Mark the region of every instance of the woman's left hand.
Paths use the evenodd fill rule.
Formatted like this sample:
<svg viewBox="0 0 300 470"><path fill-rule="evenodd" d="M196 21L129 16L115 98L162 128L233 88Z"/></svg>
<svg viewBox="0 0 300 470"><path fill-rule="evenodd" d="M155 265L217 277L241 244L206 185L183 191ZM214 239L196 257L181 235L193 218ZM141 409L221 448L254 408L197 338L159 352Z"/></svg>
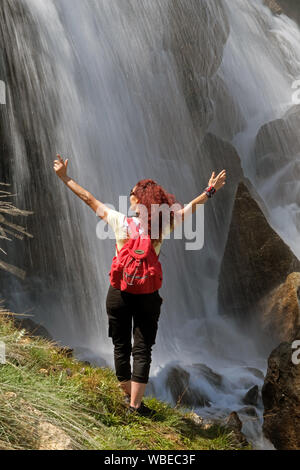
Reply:
<svg viewBox="0 0 300 470"><path fill-rule="evenodd" d="M224 169L216 176L215 177L215 172L213 172L210 179L208 183L208 186L213 186L215 189L217 191L223 187L225 185L226 181L226 170Z"/></svg>

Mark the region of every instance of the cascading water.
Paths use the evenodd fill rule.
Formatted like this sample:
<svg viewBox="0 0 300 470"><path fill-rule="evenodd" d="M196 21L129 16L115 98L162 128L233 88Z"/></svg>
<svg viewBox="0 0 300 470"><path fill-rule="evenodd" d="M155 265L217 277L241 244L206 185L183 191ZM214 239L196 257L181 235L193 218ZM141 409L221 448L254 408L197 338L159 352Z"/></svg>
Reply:
<svg viewBox="0 0 300 470"><path fill-rule="evenodd" d="M236 133L232 141L240 156L245 175L250 179L263 199L269 211L269 222L299 258L300 254L299 238L300 234L299 150L295 149L297 141L299 121L287 120L286 112L294 105L295 88L292 88L300 76L300 33L298 25L285 16L274 16L267 7L263 7L261 1L245 2L241 0L235 1L235 8L232 10L232 1L226 0L231 32L224 53L222 64L218 71L218 76L224 81L244 124L243 129ZM277 136L277 128L271 128L269 133L279 154L275 156L275 150L269 154L260 152L255 140L263 124L282 118L286 121L286 139ZM275 169L271 164L276 158L280 161ZM272 168L268 173L268 165Z"/></svg>
<svg viewBox="0 0 300 470"><path fill-rule="evenodd" d="M257 182L254 152L255 138L262 124L282 116L292 104L291 81L299 76L299 31L294 23L286 17L276 18L262 4L262 0L236 0L195 2L136 0L73 0L71 9L69 0L24 0L23 5L38 38L23 42L24 31L12 24L6 31L11 42L5 46L15 50L14 63L20 64L22 75L29 93L19 112L24 122L32 122L30 129L32 141L28 142L16 124L18 117L11 97L8 115L12 144L12 178L22 205L36 213L31 231L37 240L28 245L22 254L28 273L27 282L10 279L4 291L14 311L32 311L35 320L45 325L56 339L74 347L79 357L112 365L112 344L108 338L105 305L109 268L114 249L114 241L100 240L96 234L97 218L58 181L52 169L56 151L69 158L69 174L99 199L118 208L118 195L126 195L139 179L151 176L185 204L201 192L213 170L223 170L211 166L210 161L199 153L204 135L208 130L233 143L239 152L244 172L253 182L270 210L270 222L296 253L297 228L290 203L287 212L293 230L283 231L278 217L279 205L271 204L266 191L271 179ZM218 275L228 231L235 188L227 187L227 204L218 195L211 206L205 207L205 243L202 250L187 251L183 240L164 241L161 257L166 280L161 291L164 301L152 367L151 390L159 398L172 401L171 392L166 386L170 370L177 365L191 373L192 387L209 400L211 406L196 410L202 415L222 416L243 407L241 399L252 385L262 385L263 377L257 369L265 372L267 356L261 354L255 340L241 336L232 321L217 316ZM244 415L244 431L258 448L270 446L260 435L261 422ZM214 385L211 374L195 373L202 369L204 364L223 377ZM207 111L200 116L189 99L190 92ZM201 35L201 50L189 41L188 34ZM230 100L230 108L217 92L225 87ZM185 69L193 75L193 91L184 73ZM232 119L220 120L222 106ZM186 50L177 54L179 43L188 46ZM200 98L197 91L207 89L209 94ZM213 80L216 93L211 95L210 84ZM276 40L277 49L268 44ZM217 216L221 212L223 216L221 224Z"/></svg>

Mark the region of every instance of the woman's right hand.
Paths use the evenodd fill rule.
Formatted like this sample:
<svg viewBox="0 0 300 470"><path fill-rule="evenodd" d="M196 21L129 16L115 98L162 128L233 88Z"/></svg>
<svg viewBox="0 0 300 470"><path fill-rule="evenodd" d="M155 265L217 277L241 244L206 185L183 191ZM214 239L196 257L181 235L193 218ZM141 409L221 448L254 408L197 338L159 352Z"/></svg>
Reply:
<svg viewBox="0 0 300 470"><path fill-rule="evenodd" d="M68 160L67 158L65 162L64 161L60 155L58 154L57 153L57 158L54 162L54 164L53 168L56 173L58 177L62 178L66 176L67 176L67 172Z"/></svg>

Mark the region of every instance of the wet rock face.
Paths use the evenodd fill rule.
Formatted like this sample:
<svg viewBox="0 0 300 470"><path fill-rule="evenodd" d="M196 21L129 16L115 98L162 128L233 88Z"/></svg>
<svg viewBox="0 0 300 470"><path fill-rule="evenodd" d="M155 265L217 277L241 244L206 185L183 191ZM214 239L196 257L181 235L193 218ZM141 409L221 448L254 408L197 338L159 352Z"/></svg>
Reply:
<svg viewBox="0 0 300 470"><path fill-rule="evenodd" d="M168 15L168 32L165 36L164 41L166 49L172 52L177 66L178 76L181 83L188 107L195 127L204 134L213 118L213 109L211 97L211 83L209 79L215 74L221 63L224 49L229 33L229 25L225 9L219 0L191 0L187 2L183 0L173 0L170 4Z"/></svg>
<svg viewBox="0 0 300 470"><path fill-rule="evenodd" d="M214 120L209 129L212 133L225 140L231 141L237 133L242 132L246 126L246 121L238 105L235 101L223 79L217 74L210 80L210 86L209 90L211 99L213 103L214 115Z"/></svg>
<svg viewBox="0 0 300 470"><path fill-rule="evenodd" d="M240 158L235 148L228 142L220 138L212 133L207 133L204 138L200 149L198 161L201 162L201 159L205 160L205 165L207 166L209 161L212 168L218 167L219 168L226 168L230 167L230 172L231 182L234 182L236 184L244 178L243 170L241 164ZM199 170L201 169L199 166Z"/></svg>
<svg viewBox="0 0 300 470"><path fill-rule="evenodd" d="M264 0L264 4L269 7L272 12L276 15L286 14L288 16L300 24L300 15L299 0Z"/></svg>
<svg viewBox="0 0 300 470"><path fill-rule="evenodd" d="M216 194L212 204L207 203L205 207L205 213L204 236L206 247L208 248L211 240L214 248L213 255L218 262L213 261L207 267L207 272L211 272L218 267L219 261L222 258L226 241L226 234L228 230L231 216L233 202L236 190L238 184L244 177L240 159L236 150L231 144L211 133L207 133L204 138L198 152L194 167L194 173L199 175L199 187L206 187L207 183L207 175L210 175L216 168L223 169L230 169L230 184L226 184L220 193Z"/></svg>
<svg viewBox="0 0 300 470"><path fill-rule="evenodd" d="M274 14L281 14L283 13L289 16L300 24L300 15L299 0L265 0L265 4L269 7Z"/></svg>
<svg viewBox="0 0 300 470"><path fill-rule="evenodd" d="M218 295L219 303L219 311L240 320L249 322L249 315L254 315L258 301L282 283L290 273L300 271L300 263L290 249L270 226L257 202L253 198L245 184L241 183L237 190L227 242L220 270Z"/></svg>
<svg viewBox="0 0 300 470"><path fill-rule="evenodd" d="M205 380L213 386L217 388L221 387L223 382L223 377L219 374L215 372L210 368L204 364L193 364L192 367L196 376L201 377L201 376L205 378Z"/></svg>
<svg viewBox="0 0 300 470"><path fill-rule="evenodd" d="M173 0L169 10L169 22L171 31L170 36L170 46L180 67L185 64L195 76L203 76L208 77L213 75L217 70L221 63L223 54L223 50L229 34L229 25L225 9L221 3L217 0L190 0L188 3L183 0Z"/></svg>
<svg viewBox="0 0 300 470"><path fill-rule="evenodd" d="M288 163L292 160L292 157L300 152L300 140L299 133L296 132L296 124L294 126L295 116L288 120L280 119L265 124L260 130L257 136L255 150L257 178L263 179L273 175L276 172L280 170Z"/></svg>
<svg viewBox="0 0 300 470"><path fill-rule="evenodd" d="M280 15L283 11L280 5L277 1L278 0L264 0L264 4L269 7L274 14L276 14Z"/></svg>
<svg viewBox="0 0 300 470"><path fill-rule="evenodd" d="M250 389L245 396L243 400L243 401L245 405L249 405L256 406L258 402L259 390L258 386L256 385Z"/></svg>
<svg viewBox="0 0 300 470"><path fill-rule="evenodd" d="M291 162L294 160L294 156L300 153L300 137L298 132L300 120L300 105L295 105L284 115L282 119L271 121L262 126L257 135L255 149L255 154L257 170L257 178L262 179L271 175L276 171L280 170L287 162Z"/></svg>
<svg viewBox="0 0 300 470"><path fill-rule="evenodd" d="M262 396L264 407L264 418L263 431L265 435L273 444L276 449L281 450L300 450L300 364L293 363L295 351L292 347L293 342L284 342L279 345L271 354L268 361L268 369L262 392ZM300 329L293 339L300 341Z"/></svg>
<svg viewBox="0 0 300 470"><path fill-rule="evenodd" d="M269 185L266 200L270 207L278 207L278 205L292 205L296 204L300 205L300 188L299 184L300 172L300 164L299 160L300 152L300 137L299 133L300 117L300 105L294 105L282 118L270 122L261 127L257 135L255 147L256 173L258 184L262 184L271 177L276 179L274 183ZM296 220L296 224L300 231L300 214L295 214Z"/></svg>

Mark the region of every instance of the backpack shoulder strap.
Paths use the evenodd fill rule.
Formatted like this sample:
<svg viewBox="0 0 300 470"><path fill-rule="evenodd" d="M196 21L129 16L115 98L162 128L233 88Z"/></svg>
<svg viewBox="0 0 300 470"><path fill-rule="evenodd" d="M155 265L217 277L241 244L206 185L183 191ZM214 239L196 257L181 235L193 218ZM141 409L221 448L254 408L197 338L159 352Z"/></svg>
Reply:
<svg viewBox="0 0 300 470"><path fill-rule="evenodd" d="M132 218L128 218L127 216L127 221L130 231L129 235L133 238L135 238L139 236L139 232L140 224L137 226L133 220Z"/></svg>

